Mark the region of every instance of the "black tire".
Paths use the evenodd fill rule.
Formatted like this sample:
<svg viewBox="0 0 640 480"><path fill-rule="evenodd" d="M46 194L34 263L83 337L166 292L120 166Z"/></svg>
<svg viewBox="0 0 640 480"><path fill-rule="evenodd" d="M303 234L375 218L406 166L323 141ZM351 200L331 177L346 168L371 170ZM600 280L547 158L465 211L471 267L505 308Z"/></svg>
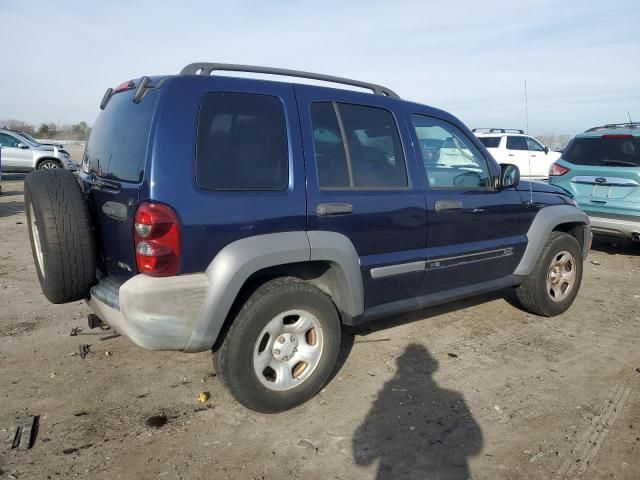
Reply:
<svg viewBox="0 0 640 480"><path fill-rule="evenodd" d="M236 400L251 410L266 413L274 413L288 410L309 400L323 387L334 369L339 354L341 335L339 315L330 297L316 287L293 277L283 277L266 282L254 291L235 317L218 350L214 352L214 367L220 379ZM311 312L317 319L322 329L323 340L322 353L314 370L299 384L288 390L280 391L269 389L260 381L253 367L254 348L262 331L270 320L288 310L299 309Z"/></svg>
<svg viewBox="0 0 640 480"><path fill-rule="evenodd" d="M53 159L45 159L40 162L37 167L37 170L60 169L63 168L61 162L58 161Z"/></svg>
<svg viewBox="0 0 640 480"><path fill-rule="evenodd" d="M531 273L517 289L517 296L523 308L534 314L547 317L556 316L566 311L572 304L579 290L583 271L583 260L581 247L577 240L569 234L555 230L550 236L540 256L539 260ZM547 288L547 279L554 259L563 251L569 252L575 260L575 279L571 289L564 298L558 301L554 300L551 293Z"/></svg>
<svg viewBox="0 0 640 480"><path fill-rule="evenodd" d="M29 235L35 266L43 293L51 303L60 304L79 300L88 297L90 288L95 283L96 265L96 250L89 212L83 194L75 177L71 172L63 169L50 169L32 172L25 178L25 204ZM40 246L41 261L38 254L37 242Z"/></svg>

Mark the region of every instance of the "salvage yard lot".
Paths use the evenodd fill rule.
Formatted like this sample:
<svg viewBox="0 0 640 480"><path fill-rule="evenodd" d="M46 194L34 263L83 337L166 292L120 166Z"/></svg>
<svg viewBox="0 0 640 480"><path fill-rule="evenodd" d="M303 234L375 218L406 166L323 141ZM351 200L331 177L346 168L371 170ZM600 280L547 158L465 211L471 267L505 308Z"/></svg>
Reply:
<svg viewBox="0 0 640 480"><path fill-rule="evenodd" d="M81 302L65 305L50 305L40 292L29 246L23 200L23 175L4 175L0 209L0 478L190 478L250 479L459 478L640 478L640 247L597 240L586 264L582 288L571 310L556 318L538 318L514 307L509 291L390 319L346 332L343 360L332 381L310 402L289 412L275 415L260 415L237 405L217 382L208 353L147 352L109 331L88 330L85 317L89 309ZM6 450L4 439L16 416L39 415L39 430L32 450ZM167 423L158 429L145 424L153 415L166 416ZM81 343L91 344L90 353L82 360L78 351ZM211 394L209 401L198 403L201 391ZM81 327L77 336L68 335L75 326Z"/></svg>

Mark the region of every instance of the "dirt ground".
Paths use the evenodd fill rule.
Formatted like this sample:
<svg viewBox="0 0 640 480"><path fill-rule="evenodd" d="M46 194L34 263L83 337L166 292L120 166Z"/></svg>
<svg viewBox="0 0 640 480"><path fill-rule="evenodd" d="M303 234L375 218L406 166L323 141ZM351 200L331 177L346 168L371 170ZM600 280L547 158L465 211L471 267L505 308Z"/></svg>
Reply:
<svg viewBox="0 0 640 480"><path fill-rule="evenodd" d="M640 249L628 244L597 241L586 263L582 289L573 307L559 318L534 317L513 306L513 295L509 291L399 317L346 332L342 362L333 379L318 396L296 410L276 415L255 414L236 404L217 382L209 353L147 352L121 337L109 338L110 331L88 330L85 318L88 310L82 302L62 306L49 305L40 291L28 242L23 200L23 175L5 175L0 207L0 478L113 478L314 479L465 479L640 478ZM39 415L39 427L33 448L27 451L7 450L5 438L17 415ZM153 415L166 415L167 423L158 429L145 424ZM78 353L81 342L92 345L85 360ZM206 403L197 403L199 392L209 392L211 397ZM73 327L81 327L77 336L69 336Z"/></svg>

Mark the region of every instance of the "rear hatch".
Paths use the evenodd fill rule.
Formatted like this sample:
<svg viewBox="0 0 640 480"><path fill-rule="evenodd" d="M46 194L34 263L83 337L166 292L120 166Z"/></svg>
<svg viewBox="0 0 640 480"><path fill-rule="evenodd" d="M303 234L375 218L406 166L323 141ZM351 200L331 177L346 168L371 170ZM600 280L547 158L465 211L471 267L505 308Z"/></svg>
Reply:
<svg viewBox="0 0 640 480"><path fill-rule="evenodd" d="M153 118L157 103L158 91L154 89L148 89L139 104L133 102L136 83L130 82L121 90L116 89L95 122L84 154L80 176L84 190L88 193L89 203L96 228L97 242L101 255L100 268L104 274L125 279L137 273L136 268L133 231L134 227L133 223L135 212L139 202L139 190L142 182Z"/></svg>
<svg viewBox="0 0 640 480"><path fill-rule="evenodd" d="M596 137L577 137L569 145L562 156L563 163L570 171L565 174L570 178L564 178L563 186L569 189L583 209L589 213L618 214L640 216L640 140L631 135L623 134L615 134Z"/></svg>

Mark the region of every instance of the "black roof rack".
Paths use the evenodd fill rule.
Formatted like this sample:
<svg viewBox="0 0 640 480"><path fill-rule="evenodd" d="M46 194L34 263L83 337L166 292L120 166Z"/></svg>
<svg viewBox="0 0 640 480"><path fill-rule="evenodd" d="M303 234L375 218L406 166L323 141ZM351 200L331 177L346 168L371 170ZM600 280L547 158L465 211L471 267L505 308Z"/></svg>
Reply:
<svg viewBox="0 0 640 480"><path fill-rule="evenodd" d="M593 127L585 131L585 133L601 130L610 129L617 129L615 128L624 129L629 129L640 128L640 123L636 122L628 122L624 123L618 123L606 124L602 126Z"/></svg>
<svg viewBox="0 0 640 480"><path fill-rule="evenodd" d="M520 129L498 128L475 128L471 131L473 132L486 131L486 133L513 133L524 134L524 131Z"/></svg>
<svg viewBox="0 0 640 480"><path fill-rule="evenodd" d="M399 99L401 99L395 92L388 88L380 85L339 77L302 71L277 68L246 65L198 62L187 65L181 70L180 75L210 75L214 71L228 71L277 75L310 79L353 86L371 90L374 94Z"/></svg>

